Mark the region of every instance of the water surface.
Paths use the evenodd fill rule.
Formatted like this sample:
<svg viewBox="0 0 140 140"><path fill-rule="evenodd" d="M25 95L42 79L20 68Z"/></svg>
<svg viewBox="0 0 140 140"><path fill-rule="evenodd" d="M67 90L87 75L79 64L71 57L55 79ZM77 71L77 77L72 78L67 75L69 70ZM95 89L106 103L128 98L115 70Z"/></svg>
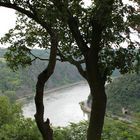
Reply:
<svg viewBox="0 0 140 140"><path fill-rule="evenodd" d="M53 126L64 126L69 124L69 122L78 122L81 120L86 119L86 116L83 115L83 113L80 108L79 103L81 101L86 100L88 95L89 95L89 88L87 84L83 82L82 83L62 89L51 92L45 95L44 99L45 113L45 119L48 118L49 118ZM23 114L25 117L29 117L33 118L33 117L35 113L35 108L34 101L32 101L29 103L24 105L23 110Z"/></svg>

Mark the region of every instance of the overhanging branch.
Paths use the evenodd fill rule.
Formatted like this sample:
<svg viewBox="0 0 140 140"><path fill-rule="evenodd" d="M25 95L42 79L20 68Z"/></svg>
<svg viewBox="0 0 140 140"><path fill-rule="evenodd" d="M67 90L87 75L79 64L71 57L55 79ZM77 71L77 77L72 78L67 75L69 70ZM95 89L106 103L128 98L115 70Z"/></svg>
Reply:
<svg viewBox="0 0 140 140"><path fill-rule="evenodd" d="M76 67L81 75L82 76L86 79L87 79L87 73L86 72L81 65L82 64L86 62L83 60L81 60L77 61L71 58L71 59L64 56L59 49L57 49L60 57L60 60L64 62L68 62L73 65L76 66Z"/></svg>
<svg viewBox="0 0 140 140"><path fill-rule="evenodd" d="M50 35L53 35L53 33L51 29L51 25L48 23L41 20L40 17L38 17L36 13L30 11L22 7L21 7L15 3L12 3L8 2L10 3L5 2L1 2L0 0L0 6L3 6L4 7L13 9L19 12L24 14L30 18L35 21L39 24L44 28L45 28ZM29 8L30 10L30 7Z"/></svg>

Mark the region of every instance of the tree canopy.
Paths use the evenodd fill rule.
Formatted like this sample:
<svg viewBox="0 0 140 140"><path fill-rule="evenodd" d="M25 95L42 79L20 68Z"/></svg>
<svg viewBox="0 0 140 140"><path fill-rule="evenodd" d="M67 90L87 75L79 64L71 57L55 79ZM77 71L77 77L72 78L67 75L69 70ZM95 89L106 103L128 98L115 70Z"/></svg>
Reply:
<svg viewBox="0 0 140 140"><path fill-rule="evenodd" d="M107 1L99 2L101 1L92 1L92 3L89 7L85 7L82 0L67 2L69 1L60 1L56 2L49 0L51 1L12 1L9 3L1 2L1 5L5 5L7 7L13 8L19 11L17 14L17 19L15 28L10 30L0 42L9 42L11 45L8 52L5 56L10 63L9 64L13 69L18 67L16 65L30 65L34 59L29 56L33 56L37 59L38 57L31 54L31 49L38 47L40 48L49 49L51 44L50 40L50 36L43 26L44 24L50 26L57 34L59 42L58 47L58 60L63 61L68 61L74 64L74 65L78 65L81 70L86 70L80 65L76 63L82 64L84 61L83 53L80 52L81 48L78 47L78 37L81 37L86 47L85 52L91 47L93 39L96 36L92 34L93 30L92 28L94 20L96 20L102 24L102 33L100 45L100 60L99 64L103 73L106 69L109 76L110 76L115 68L119 69L121 73L126 73L134 68L133 62L137 59L139 59L139 56L135 50L136 46L138 50L139 42L136 40L132 40L131 35L138 26L140 22L139 12L137 12L133 6L126 4L124 5L121 0L115 1L112 7L108 7ZM69 24L73 23L66 23L72 18L75 25L72 26L79 32L75 35L77 39L73 36ZM112 13L107 14L108 8L112 8ZM125 42L125 46L121 44ZM43 23L39 22L43 21ZM99 16L102 15L102 17Z"/></svg>

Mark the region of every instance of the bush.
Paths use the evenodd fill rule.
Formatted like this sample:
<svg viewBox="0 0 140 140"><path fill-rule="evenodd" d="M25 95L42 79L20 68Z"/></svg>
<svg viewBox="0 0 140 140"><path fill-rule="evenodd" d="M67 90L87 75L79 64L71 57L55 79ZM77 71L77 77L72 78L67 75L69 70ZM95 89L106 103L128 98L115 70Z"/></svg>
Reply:
<svg viewBox="0 0 140 140"><path fill-rule="evenodd" d="M105 123L103 136L103 140L139 140L140 138L139 127L133 123L129 123L124 121L125 122L118 120L114 120L111 118L107 118L109 119L106 119Z"/></svg>
<svg viewBox="0 0 140 140"><path fill-rule="evenodd" d="M14 123L16 124L7 124L3 125L0 131L0 140L42 140L41 136L34 121L30 120L32 119L27 119L21 118Z"/></svg>
<svg viewBox="0 0 140 140"><path fill-rule="evenodd" d="M73 123L72 122L69 126L65 127L60 127L54 128L54 140L85 140L86 138L86 133L88 125L88 123L86 122L81 122L77 124Z"/></svg>
<svg viewBox="0 0 140 140"><path fill-rule="evenodd" d="M7 97L3 96L1 96L0 99L0 140L41 140L41 136L34 121L33 120L24 118L21 113L21 106L15 103L10 103L9 99Z"/></svg>
<svg viewBox="0 0 140 140"><path fill-rule="evenodd" d="M21 107L20 105L15 103L11 103L7 97L5 96L0 96L0 127L1 129L2 125L12 123L16 121L16 118L17 120L20 116L21 114Z"/></svg>
<svg viewBox="0 0 140 140"><path fill-rule="evenodd" d="M102 140L139 140L140 138L139 126L136 125L132 123L128 123L117 120L115 120L111 118L106 118L105 123L104 130L102 136ZM88 122L81 122L77 124L72 123L72 124L66 127L58 127L54 129L54 140L86 140L86 133L88 126Z"/></svg>

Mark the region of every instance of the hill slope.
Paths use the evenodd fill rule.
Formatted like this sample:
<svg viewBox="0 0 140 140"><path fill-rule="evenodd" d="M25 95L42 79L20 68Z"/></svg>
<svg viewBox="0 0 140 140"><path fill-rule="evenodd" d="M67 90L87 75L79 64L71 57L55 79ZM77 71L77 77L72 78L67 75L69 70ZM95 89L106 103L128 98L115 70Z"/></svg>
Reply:
<svg viewBox="0 0 140 140"><path fill-rule="evenodd" d="M116 79L110 84L106 86L106 90L108 97L108 102L107 106L109 112L110 111L113 113L118 113L120 114L123 107L128 109L129 112L140 112L140 74L127 74L125 75L120 77Z"/></svg>
<svg viewBox="0 0 140 140"><path fill-rule="evenodd" d="M5 59L4 61L3 54L4 54L6 50L5 49L1 49L3 50L0 50L0 79L2 79L0 82L0 94L3 94L9 96L11 99L20 98L30 94L34 94L32 93L35 92L35 87L37 79L38 74L42 71L43 71L45 67L46 67L48 62L44 61L44 62L38 60L33 62L31 66L30 66L25 69L21 69L15 72L14 72L7 67L6 64ZM57 87L71 83L77 82L84 79L80 76L80 75L77 70L74 66L69 64L70 63L65 63L57 62L55 70L53 75L49 80L47 83L45 88L48 89ZM33 52L37 54L42 53L42 51L36 50Z"/></svg>

